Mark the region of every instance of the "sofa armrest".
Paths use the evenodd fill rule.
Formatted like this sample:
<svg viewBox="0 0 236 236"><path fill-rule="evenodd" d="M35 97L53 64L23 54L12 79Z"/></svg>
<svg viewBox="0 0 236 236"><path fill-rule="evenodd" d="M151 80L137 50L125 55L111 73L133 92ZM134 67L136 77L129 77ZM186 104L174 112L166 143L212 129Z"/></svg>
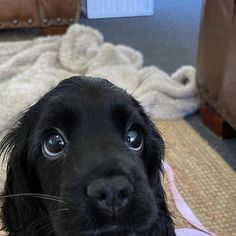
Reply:
<svg viewBox="0 0 236 236"><path fill-rule="evenodd" d="M68 1L60 0L38 0L39 4L39 15L42 28L43 27L52 26L63 25L67 25L78 21L80 13L80 1L76 0L66 0Z"/></svg>
<svg viewBox="0 0 236 236"><path fill-rule="evenodd" d="M0 29L23 28L41 27L60 26L65 26L78 21L80 13L80 0L70 0L66 1L62 0L0 0Z"/></svg>

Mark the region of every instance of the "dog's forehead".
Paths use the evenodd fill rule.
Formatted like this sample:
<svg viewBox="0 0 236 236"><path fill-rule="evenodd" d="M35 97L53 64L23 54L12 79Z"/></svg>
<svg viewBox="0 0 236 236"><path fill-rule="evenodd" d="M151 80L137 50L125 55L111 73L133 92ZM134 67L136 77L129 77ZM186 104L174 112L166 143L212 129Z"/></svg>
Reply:
<svg viewBox="0 0 236 236"><path fill-rule="evenodd" d="M132 97L123 90L115 86L108 82L93 80L88 79L88 80L80 82L79 85L74 83L65 83L52 91L46 100L46 105L43 111L44 121L49 120L51 124L55 121L62 123L83 123L83 128L90 127L89 129L97 130L98 128L109 129L114 123L121 128L126 124L130 117L134 115L135 110ZM114 121L112 125L110 121Z"/></svg>
<svg viewBox="0 0 236 236"><path fill-rule="evenodd" d="M75 77L65 80L57 86L55 90L51 92L59 95L63 94L66 98L75 100L81 104L84 103L87 105L92 105L96 103L101 103L106 104L106 101L114 101L114 100L118 101L129 100L130 96L122 89L109 82L108 80L103 79L99 79L88 77Z"/></svg>
<svg viewBox="0 0 236 236"><path fill-rule="evenodd" d="M95 112L99 110L104 111L112 107L119 106L127 107L127 108L131 106L131 96L121 89L110 83L104 82L104 80L95 81L87 78L87 81L82 80L78 87L74 84L69 84L69 86L63 86L57 91L53 95L53 99L49 100L52 106L60 104L61 106L66 108L71 107L77 108L81 110L90 112L94 110Z"/></svg>

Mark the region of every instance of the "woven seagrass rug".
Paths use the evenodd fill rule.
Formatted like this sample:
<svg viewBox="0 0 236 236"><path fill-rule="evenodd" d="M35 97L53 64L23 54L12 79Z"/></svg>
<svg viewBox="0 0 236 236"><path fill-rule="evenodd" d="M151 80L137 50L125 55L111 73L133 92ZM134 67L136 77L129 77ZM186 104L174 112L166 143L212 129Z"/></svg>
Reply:
<svg viewBox="0 0 236 236"><path fill-rule="evenodd" d="M177 120L175 121L160 121L156 122L157 127L159 128L166 143L166 159L174 170L176 183L181 193L194 212L206 227L219 236L236 236L236 174L221 157L215 150L211 148L207 142L190 126L183 120ZM166 178L164 178L164 184L167 195L168 203L173 214L175 223L177 228L184 227L191 227L178 213L174 205L168 186L168 182ZM2 168L0 174L1 187L4 180L4 168ZM0 236L5 236L5 232L0 232Z"/></svg>
<svg viewBox="0 0 236 236"><path fill-rule="evenodd" d="M236 174L215 150L190 126L183 120L178 120L176 121L164 121L156 122L157 126L160 130L166 143L166 159L172 167L174 171L176 184L184 198L203 224L210 230L217 235L222 236L236 236ZM187 227L191 227L178 213L174 205L168 186L167 179L164 179L164 184L168 199L168 203L175 217L176 228Z"/></svg>

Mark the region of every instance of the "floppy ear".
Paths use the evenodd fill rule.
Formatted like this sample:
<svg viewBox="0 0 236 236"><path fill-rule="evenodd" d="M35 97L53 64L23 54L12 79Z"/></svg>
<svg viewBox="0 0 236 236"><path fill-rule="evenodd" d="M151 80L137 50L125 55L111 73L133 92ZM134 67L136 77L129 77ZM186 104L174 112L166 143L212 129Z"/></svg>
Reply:
<svg viewBox="0 0 236 236"><path fill-rule="evenodd" d="M145 139L145 149L143 153L143 161L145 165L146 170L150 185L153 191L158 203L158 208L161 209L159 219L156 226L155 225L156 230L156 234L165 235L175 235L174 230L174 225L171 217L171 213L169 212L168 207L166 203L166 197L161 181L161 173L163 173L163 161L164 157L165 145L160 133L154 124L146 114L140 104L133 98L133 102L135 106L139 111L139 113L142 117L145 123L146 128Z"/></svg>
<svg viewBox="0 0 236 236"><path fill-rule="evenodd" d="M145 153L146 157L145 159L147 171L151 187L155 187L158 184L160 184L160 174L163 173L163 163L165 147L164 142L159 132L153 123L148 119L147 121L148 131L149 132L146 139L146 148Z"/></svg>
<svg viewBox="0 0 236 236"><path fill-rule="evenodd" d="M37 217L35 216L39 214L39 207L40 203L38 199L22 196L16 196L19 194L26 193L30 193L38 191L39 182L37 182L37 178L35 176L29 175L29 168L27 160L28 146L29 145L28 141L31 129L33 125L33 119L32 115L28 111L21 117L18 123L17 127L10 130L7 134L2 140L0 144L0 155L2 154L3 158L8 160L7 167L7 174L4 189L0 199L1 199L1 213L3 228L8 231L11 235L21 231L26 228L27 224ZM31 173L34 172L31 166Z"/></svg>
<svg viewBox="0 0 236 236"><path fill-rule="evenodd" d="M147 148L146 152L147 158L146 167L150 185L153 190L155 196L158 204L158 209L160 210L159 217L157 223L155 227L156 231L153 235L166 235L170 236L171 235L175 236L174 228L174 224L169 210L166 201L166 197L165 192L162 185L161 178L161 173L163 173L163 165L164 153L165 147L164 142L158 130L148 117L147 118L146 123L148 127L149 133Z"/></svg>

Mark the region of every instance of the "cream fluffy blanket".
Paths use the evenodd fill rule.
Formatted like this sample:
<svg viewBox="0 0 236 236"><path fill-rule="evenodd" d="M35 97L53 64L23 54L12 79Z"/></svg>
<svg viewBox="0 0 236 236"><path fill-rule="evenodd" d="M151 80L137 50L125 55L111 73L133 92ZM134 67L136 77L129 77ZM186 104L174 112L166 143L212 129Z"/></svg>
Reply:
<svg viewBox="0 0 236 236"><path fill-rule="evenodd" d="M105 78L131 93L133 92L134 97L141 102L147 112L154 119L161 118L170 119L182 117L195 111L198 106L198 100L196 95L195 70L192 66L183 66L170 76L155 66L144 67L142 54L132 48L122 45L115 45L105 42L100 32L90 27L79 25L72 25L64 36L44 37L28 41L18 42L0 43L0 130L4 129L8 123L14 119L20 111L21 112L34 103L48 91L57 85L59 81L74 75L87 75Z"/></svg>

